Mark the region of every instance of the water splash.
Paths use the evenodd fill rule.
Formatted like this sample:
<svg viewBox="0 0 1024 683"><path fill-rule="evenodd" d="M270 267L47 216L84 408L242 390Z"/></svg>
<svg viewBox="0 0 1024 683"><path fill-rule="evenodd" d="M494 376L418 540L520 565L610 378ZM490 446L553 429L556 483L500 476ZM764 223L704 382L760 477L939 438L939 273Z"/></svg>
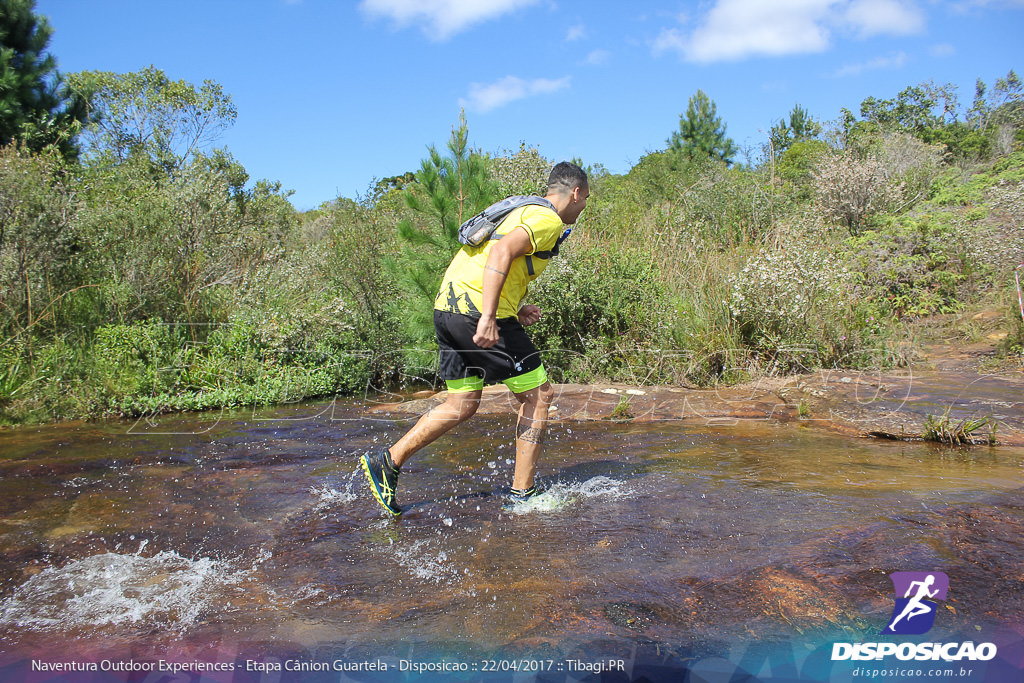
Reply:
<svg viewBox="0 0 1024 683"><path fill-rule="evenodd" d="M435 544L427 540L419 540L405 546L396 546L391 550L396 563L407 570L411 575L419 579L435 583L449 583L459 578L460 571L449 555L447 551L435 548Z"/></svg>
<svg viewBox="0 0 1024 683"><path fill-rule="evenodd" d="M521 514L537 512L553 512L570 506L584 500L598 498L608 498L615 499L630 495L622 482L606 476L598 476L581 482L558 482L551 486L540 494L526 501L515 503L510 510L513 514Z"/></svg>
<svg viewBox="0 0 1024 683"><path fill-rule="evenodd" d="M318 498L312 511L320 513L336 506L351 503L358 499L359 495L353 491L350 484L346 490L342 491L334 488L326 484L318 487L313 487L309 489L310 494Z"/></svg>
<svg viewBox="0 0 1024 683"><path fill-rule="evenodd" d="M74 561L62 567L51 567L32 577L0 603L0 625L35 631L68 631L80 628L127 627L157 628L181 632L196 622L213 603L223 610L230 587L240 584L256 567L260 560L250 569L239 570L230 563L209 558L188 559L173 551L162 551L150 557L141 555L144 543L137 554L105 553Z"/></svg>

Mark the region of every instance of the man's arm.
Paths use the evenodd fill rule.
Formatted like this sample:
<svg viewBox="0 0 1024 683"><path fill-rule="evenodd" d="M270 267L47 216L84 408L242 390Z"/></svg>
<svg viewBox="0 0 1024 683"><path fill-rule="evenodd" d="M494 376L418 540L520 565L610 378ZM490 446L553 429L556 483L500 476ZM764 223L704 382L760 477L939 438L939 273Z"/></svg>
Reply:
<svg viewBox="0 0 1024 683"><path fill-rule="evenodd" d="M497 344L499 338L496 317L501 291L506 280L512 262L517 258L532 252L533 248L528 232L522 228L518 227L494 243L489 252L483 275L482 307L481 316L473 342L482 348L490 348Z"/></svg>

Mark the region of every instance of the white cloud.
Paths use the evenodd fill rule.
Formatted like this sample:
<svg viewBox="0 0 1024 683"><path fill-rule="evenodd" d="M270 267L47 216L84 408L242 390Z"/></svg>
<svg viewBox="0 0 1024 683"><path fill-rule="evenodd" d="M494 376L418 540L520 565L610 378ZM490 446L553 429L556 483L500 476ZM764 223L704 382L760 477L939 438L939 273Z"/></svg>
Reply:
<svg viewBox="0 0 1024 683"><path fill-rule="evenodd" d="M929 54L934 57L950 57L956 55L956 49L953 45L946 43L941 43L932 46L929 50Z"/></svg>
<svg viewBox="0 0 1024 683"><path fill-rule="evenodd" d="M829 42L829 32L824 23L832 0L779 0L769 3L758 0L718 0L688 37L675 28L662 33L655 42L655 51L676 50L690 61L705 62L740 59L754 55L780 55L823 51Z"/></svg>
<svg viewBox="0 0 1024 683"><path fill-rule="evenodd" d="M887 57L879 57L864 63L847 65L837 70L832 76L839 78L857 76L867 71L901 68L907 61L907 53L899 52Z"/></svg>
<svg viewBox="0 0 1024 683"><path fill-rule="evenodd" d="M390 19L403 28L410 25L420 25L427 36L435 40L444 41L474 24L496 18L511 11L535 4L540 0L490 0L483 2L476 0L362 0L359 6L364 13L374 18Z"/></svg>
<svg viewBox="0 0 1024 683"><path fill-rule="evenodd" d="M548 79L542 78L529 81L515 76L507 76L491 84L484 84L474 83L470 85L468 98L460 99L460 105L468 109L482 113L493 110L519 100L559 91L570 86L571 77L567 76L559 79Z"/></svg>
<svg viewBox="0 0 1024 683"><path fill-rule="evenodd" d="M662 30L656 39L652 42L652 48L655 54L674 51L682 54L686 52L688 46L686 37L681 30L674 28L668 28Z"/></svg>
<svg viewBox="0 0 1024 683"><path fill-rule="evenodd" d="M831 46L834 32L850 33L861 39L877 35L905 35L922 31L924 27L924 16L914 0L776 0L770 3L759 0L716 0L708 12L697 20L692 30L687 32L677 26L664 29L652 43L653 53L676 52L689 61L708 62L743 59L754 56L777 56L823 52Z"/></svg>
<svg viewBox="0 0 1024 683"><path fill-rule="evenodd" d="M566 42L573 42L584 38L588 35L585 26L581 24L569 27L566 38Z"/></svg>
<svg viewBox="0 0 1024 683"><path fill-rule="evenodd" d="M842 23L853 29L862 37L868 37L876 35L908 35L921 32L924 27L924 16L918 7L911 2L895 0L854 0L842 13Z"/></svg>
<svg viewBox="0 0 1024 683"><path fill-rule="evenodd" d="M595 49L588 54L584 61L585 64L591 66L599 66L607 63L610 58L611 54L609 51L601 49Z"/></svg>
<svg viewBox="0 0 1024 683"><path fill-rule="evenodd" d="M974 6L986 7L991 5L997 7L1024 7L1024 0L964 0L966 1L953 3L954 9L961 10L966 10Z"/></svg>

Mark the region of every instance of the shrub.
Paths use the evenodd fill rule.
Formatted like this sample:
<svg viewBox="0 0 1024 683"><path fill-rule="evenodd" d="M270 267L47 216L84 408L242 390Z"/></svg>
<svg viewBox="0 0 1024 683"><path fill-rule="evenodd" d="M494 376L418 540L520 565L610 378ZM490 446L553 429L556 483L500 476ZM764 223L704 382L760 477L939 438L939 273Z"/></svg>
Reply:
<svg viewBox="0 0 1024 683"><path fill-rule="evenodd" d="M625 380L633 377L635 365L647 363L637 359L653 349L660 349L667 337L665 328L658 329L658 312L664 301L663 291L650 255L646 250L602 247L585 238L578 243L566 247L560 256L552 259L543 275L531 285L529 300L542 308L543 318L530 330L534 343L545 353L546 365L565 371L567 381L590 381L598 378Z"/></svg>
<svg viewBox="0 0 1024 683"><path fill-rule="evenodd" d="M848 150L838 154L826 156L820 160L813 173L817 205L828 220L845 225L852 236L860 233L869 217L884 211L896 208L902 195L903 183L891 178L884 163L874 158L861 159Z"/></svg>
<svg viewBox="0 0 1024 683"><path fill-rule="evenodd" d="M132 416L176 410L198 410L218 407L280 403L359 390L369 382L368 361L346 328L324 310L318 314L299 310L290 315L238 314L232 323L216 326L202 343L191 342L185 326L150 323L111 326L99 329L93 355L99 359L91 381L101 386L98 398L98 411Z"/></svg>
<svg viewBox="0 0 1024 683"><path fill-rule="evenodd" d="M1000 274L1008 273L1019 264L1024 263L1024 182L1001 181L987 193L992 212L987 216L986 228L979 233L978 238L974 243L975 251L979 260Z"/></svg>
<svg viewBox="0 0 1024 683"><path fill-rule="evenodd" d="M944 168L945 149L940 145L930 145L916 137L905 133L890 133L881 138L875 156L881 164L888 179L896 182L902 191L902 206L907 207L927 198L934 183Z"/></svg>
<svg viewBox="0 0 1024 683"><path fill-rule="evenodd" d="M850 258L858 274L858 292L864 298L883 307L886 312L894 317L917 316L954 312L960 308L959 287L975 269L969 254L971 235L970 229L950 213L901 218L850 240L848 244Z"/></svg>
<svg viewBox="0 0 1024 683"><path fill-rule="evenodd" d="M103 326L96 330L92 351L95 361L96 372L94 376L103 385L102 395L114 401L133 394L154 395L168 391L176 386L180 372L179 352L184 342L183 329L176 325L169 325L153 320L140 323Z"/></svg>
<svg viewBox="0 0 1024 683"><path fill-rule="evenodd" d="M155 318L170 322L206 323L224 320L228 294L251 272L280 255L282 233L288 229L287 216L281 215L283 198L265 183L242 197L231 184L235 171L201 156L169 178L144 159L132 159L113 167L92 169L88 182L88 200L75 225L86 240L91 281L104 283L106 318L120 323Z"/></svg>
<svg viewBox="0 0 1024 683"><path fill-rule="evenodd" d="M800 200L807 200L811 198L813 189L812 182L814 169L822 158L829 153L830 149L826 143L819 140L802 140L793 143L781 156L775 170L778 177L784 181L791 184L791 188Z"/></svg>
<svg viewBox="0 0 1024 683"><path fill-rule="evenodd" d="M732 279L731 311L740 329L742 339L758 353L773 360L775 370L787 371L810 365L849 362L850 353L859 350L862 330L856 326L857 317L852 310L853 276L840 257L830 251L803 243L795 243L778 250L766 249L754 256Z"/></svg>
<svg viewBox="0 0 1024 683"><path fill-rule="evenodd" d="M53 305L66 292L78 284L74 256L80 248L71 220L77 207L69 175L59 154L54 149L36 155L15 144L0 148L0 333L7 335L24 333L39 334L38 325L45 323L47 332L52 333L58 326Z"/></svg>
<svg viewBox="0 0 1024 683"><path fill-rule="evenodd" d="M395 251L396 237L386 217L382 220L378 211L371 212L362 207L351 205L333 210L329 213L330 231L319 249L319 258L314 259L316 275L315 281L323 283L329 291L337 294L342 308L337 310L352 327L353 333L363 347L372 351L374 379L380 383L399 375L399 361L392 352L404 346L403 323L397 302L400 294L393 270L388 267L389 257Z"/></svg>
<svg viewBox="0 0 1024 683"><path fill-rule="evenodd" d="M685 237L691 244L704 243L710 248L729 248L758 241L771 231L775 217L774 196L769 186L767 173L740 169L730 169L723 163L708 159L688 160L678 154L662 152L647 155L624 177L604 182L599 192L595 191L584 215L587 228L617 242L642 240L653 248L652 238L676 242Z"/></svg>
<svg viewBox="0 0 1024 683"><path fill-rule="evenodd" d="M545 196L547 189L547 181L552 164L538 152L536 148L522 144L519 150L513 153L507 150L504 154L491 159L490 173L497 186L496 196L501 197L516 195L534 195Z"/></svg>

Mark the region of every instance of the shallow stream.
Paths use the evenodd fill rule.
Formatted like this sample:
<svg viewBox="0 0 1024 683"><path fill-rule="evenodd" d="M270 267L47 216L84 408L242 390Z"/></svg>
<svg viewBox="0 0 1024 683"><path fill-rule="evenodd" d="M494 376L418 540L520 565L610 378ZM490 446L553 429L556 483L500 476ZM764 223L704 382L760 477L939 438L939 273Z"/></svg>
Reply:
<svg viewBox="0 0 1024 683"><path fill-rule="evenodd" d="M582 680L607 662L627 661L631 672L722 666L763 676L821 668L819 680L852 679L824 654L835 641L875 640L893 609L893 571L943 571L950 577L950 597L940 608L930 638L972 638L1000 644L1001 655L987 666L1019 671L1024 629L1024 449L964 449L836 436L793 423L745 422L721 427L674 421L637 424L554 422L538 473L548 492L536 503L508 511L501 508L511 475L513 417L480 416L419 454L403 470L398 496L406 512L399 521L385 519L366 491L356 460L364 448L396 439L411 423L410 419L366 418L363 404L339 402L245 412L163 417L151 421L61 425L0 433L0 680L29 680L31 661L120 661L306 662L307 669L361 661L455 662L476 667L449 680L476 680L518 661L539 661L555 680ZM259 667L251 675L236 671L209 680L270 680ZM336 669L315 680L350 680ZM408 672L404 678L350 678L354 680L419 680Z"/></svg>

